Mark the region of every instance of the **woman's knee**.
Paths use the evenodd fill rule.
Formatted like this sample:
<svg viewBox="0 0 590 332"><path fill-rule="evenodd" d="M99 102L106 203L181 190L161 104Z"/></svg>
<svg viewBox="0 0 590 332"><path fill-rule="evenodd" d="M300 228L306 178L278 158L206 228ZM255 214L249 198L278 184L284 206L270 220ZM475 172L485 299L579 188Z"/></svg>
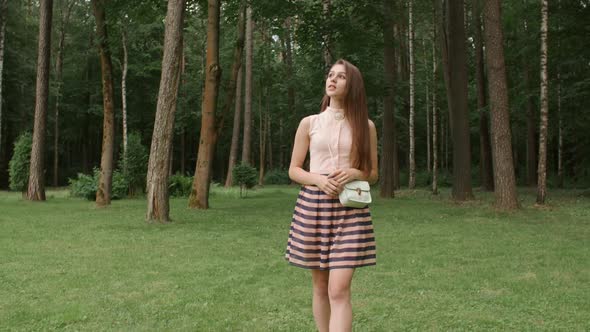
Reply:
<svg viewBox="0 0 590 332"><path fill-rule="evenodd" d="M344 302L350 301L350 284L346 283L330 283L330 284L328 288L328 295L331 303L332 302L341 302L346 301Z"/></svg>
<svg viewBox="0 0 590 332"><path fill-rule="evenodd" d="M327 297L329 292L329 274L325 273L321 273L325 271L313 271L315 272L312 277L313 289L314 295L322 296L323 297Z"/></svg>

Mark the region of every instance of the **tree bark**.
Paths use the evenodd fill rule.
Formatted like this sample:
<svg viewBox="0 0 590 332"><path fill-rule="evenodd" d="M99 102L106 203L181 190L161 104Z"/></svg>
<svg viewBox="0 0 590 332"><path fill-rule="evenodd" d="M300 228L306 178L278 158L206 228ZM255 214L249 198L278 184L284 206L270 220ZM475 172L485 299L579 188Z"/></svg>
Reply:
<svg viewBox="0 0 590 332"><path fill-rule="evenodd" d="M5 34L6 29L7 11L7 0L1 0L0 3L0 167L4 166L3 165L3 156L4 156L2 148L3 138L3 114L2 110L3 98L2 92L3 82L4 54Z"/></svg>
<svg viewBox="0 0 590 332"><path fill-rule="evenodd" d="M413 11L413 0L408 1L409 30L408 34L409 36L408 40L409 56L410 101L409 128L410 151L409 152L409 189L414 189L416 184L416 174L415 151L415 129L414 125L415 115L415 72L414 49L414 34Z"/></svg>
<svg viewBox="0 0 590 332"><path fill-rule="evenodd" d="M53 0L40 0L39 25L38 56L37 66L36 95L34 125L27 195L27 199L33 201L45 201L45 169L44 165L45 135L47 116L49 84L49 74L51 47L51 29Z"/></svg>
<svg viewBox="0 0 590 332"><path fill-rule="evenodd" d="M331 34L329 33L329 29L331 17L331 0L322 0L323 13L324 19L325 24L324 25L325 29L323 37L324 41L323 53L324 63L324 67L326 74L331 66L333 61L331 53Z"/></svg>
<svg viewBox="0 0 590 332"><path fill-rule="evenodd" d="M394 96L395 70L394 27L393 16L394 10L392 1L387 0L383 0L384 20L383 30L384 40L384 65L385 69L384 74L385 94L383 102L384 106L382 121L382 152L383 156L382 167L380 178L380 196L386 198L393 198L395 189L394 184L394 133L395 129L394 122Z"/></svg>
<svg viewBox="0 0 590 332"><path fill-rule="evenodd" d="M427 171L430 175L432 171L432 145L431 147L432 139L432 133L431 114L430 103L431 99L430 86L433 83L429 81L429 78L425 78L425 92L426 126L426 131L427 137L426 141L427 147L426 151L427 161ZM426 36L422 41L424 65L425 70L427 73L430 68L428 64L429 52L426 45Z"/></svg>
<svg viewBox="0 0 590 332"><path fill-rule="evenodd" d="M252 126L252 78L253 44L253 32L252 9L249 5L246 11L246 42L245 44L246 52L245 80L245 96L244 119L243 144L242 151L242 155L241 159L242 163L250 165L251 161L251 144L252 136L251 132Z"/></svg>
<svg viewBox="0 0 590 332"><path fill-rule="evenodd" d="M540 73L541 78L540 89L540 101L541 99L540 116L539 147L537 191L536 204L545 204L547 187L546 189L547 165L547 146L548 124L548 64L547 66L548 58L548 0L542 0L541 5L541 36Z"/></svg>
<svg viewBox="0 0 590 332"><path fill-rule="evenodd" d="M215 109L216 109L221 69L219 63L219 34L220 0L208 0L207 56L205 88L202 106L202 118L198 154L193 185L189 199L189 208L208 209L209 205L208 198L209 198L210 178L215 146L217 139L220 125L216 123ZM251 10L249 7L247 16L251 18Z"/></svg>
<svg viewBox="0 0 590 332"><path fill-rule="evenodd" d="M242 63L245 35L245 15L246 5L245 1L242 1L239 11L238 28L238 34L235 47L233 64L230 81L227 87L226 94L227 95L223 111L224 114L229 114L232 104L235 105L231 146L229 159L225 187L230 187L232 184L232 174L237 158L241 113L241 106L242 70Z"/></svg>
<svg viewBox="0 0 590 332"><path fill-rule="evenodd" d="M263 109L262 106L262 101L263 97L260 89L259 96L259 134L259 179L258 183L260 186L264 185L264 179L266 159L267 127L267 113L268 109ZM267 85L266 90L266 101L268 102L269 97L268 90L269 90ZM268 108L268 104L265 106Z"/></svg>
<svg viewBox="0 0 590 332"><path fill-rule="evenodd" d="M124 170L126 173L127 163L127 152L128 138L127 115L127 90L126 86L128 69L128 58L127 41L127 37L126 24L124 23L122 27L121 39L123 51L123 63L122 68L121 87L122 109L122 122L123 150Z"/></svg>
<svg viewBox="0 0 590 332"><path fill-rule="evenodd" d="M437 71L438 67L436 55L436 48L435 48L437 36L436 31L437 31L436 18L436 11L433 11L433 29L432 52L432 60L433 64L432 79L433 84L432 93L432 195L438 195L438 132L438 119L437 96Z"/></svg>
<svg viewBox="0 0 590 332"><path fill-rule="evenodd" d="M183 26L185 7L185 0L169 0L167 9L164 42L164 52L162 62L162 70L150 153L147 176L147 206L146 221L151 222L157 222L164 223L169 221L169 193L168 189L169 181L170 153L172 149L175 116L180 78L180 64L183 51Z"/></svg>
<svg viewBox="0 0 590 332"><path fill-rule="evenodd" d="M562 109L561 86L561 75L560 70L558 65L557 82L557 102L558 124L558 161L557 159L558 166L557 173L558 177L558 181L557 185L560 189L564 187L564 180L563 157L563 120Z"/></svg>
<svg viewBox="0 0 590 332"><path fill-rule="evenodd" d="M295 106L295 84L293 76L294 71L293 66L292 37L291 39L291 18L287 18L285 22L285 31L286 31L284 40L285 42L285 55L284 60L287 67L287 78L288 82L287 93L287 113L297 118ZM280 168L285 170L286 166L285 160L289 150L287 143L285 144L283 132L284 131L283 120L281 117L280 122L279 138L280 154Z"/></svg>
<svg viewBox="0 0 590 332"><path fill-rule="evenodd" d="M111 201L112 187L113 160L114 142L114 114L112 64L110 51L109 47L104 6L104 0L93 0L92 2L97 28L97 35L99 47L101 65L102 85L104 114L103 123L102 149L101 158L101 168L96 198L96 206L101 207L109 205Z"/></svg>
<svg viewBox="0 0 590 332"><path fill-rule="evenodd" d="M53 186L57 187L59 184L59 117L59 111L61 96L61 90L63 83L62 75L63 69L63 65L65 37L65 29L69 22L70 13L72 8L75 3L74 1L70 1L67 6L66 12L64 17L63 9L60 5L60 23L58 49L58 53L56 59L56 64L55 68L56 74L56 84L57 88L54 115L55 119L54 134L54 149L53 170L54 168L53 177Z"/></svg>
<svg viewBox="0 0 590 332"><path fill-rule="evenodd" d="M463 6L462 1L448 0L445 5L445 15L443 15L443 26L441 40L443 48L443 57L445 65L445 78L447 91L453 149L453 186L452 195L454 200L461 201L469 200L473 198L471 179L470 137L467 82L467 67L465 33Z"/></svg>
<svg viewBox="0 0 590 332"><path fill-rule="evenodd" d="M563 125L562 102L562 93L561 70L561 64L562 63L558 62L557 69L557 102L558 124L558 158L557 162L558 166L557 171L558 181L557 185L560 189L564 187L564 180L563 157ZM561 49L561 22L558 23L557 45L558 53ZM558 0L558 9L561 13L561 0Z"/></svg>
<svg viewBox="0 0 590 332"><path fill-rule="evenodd" d="M493 142L492 146L493 156L495 205L498 210L510 210L517 209L519 205L516 190L516 184L512 151L512 140L510 127L509 104L506 69L504 57L504 37L503 37L500 0L486 0L484 22L485 26L486 62L488 70L489 88L491 112L491 122Z"/></svg>
<svg viewBox="0 0 590 332"><path fill-rule="evenodd" d="M404 93L404 87L397 82L406 82L405 71L403 65L403 53L407 50L404 46L404 41L401 24L395 21L395 18L391 18L394 19L393 28L394 47L398 48L393 52L394 57L393 64L394 62L395 73L393 77L392 92L394 96L398 95L402 95L401 102L397 103L401 113L403 109L404 111L407 104L407 97ZM396 114L395 110L396 102L396 97L393 98L394 109L393 116L394 120L393 125L393 185L395 190L401 189L399 152L400 148L397 144L397 125L395 119ZM395 0L393 3L395 13L399 10L401 3Z"/></svg>
<svg viewBox="0 0 590 332"><path fill-rule="evenodd" d="M536 112L533 98L531 94L530 75L530 71L528 63L528 59L524 58L523 61L523 69L524 83L527 97L526 108L527 137L526 150L527 176L527 186L535 186L537 182L537 149L536 126Z"/></svg>
<svg viewBox="0 0 590 332"><path fill-rule="evenodd" d="M484 65L484 53L481 25L481 0L473 0L474 41L475 45L476 67L477 97L477 103L480 117L479 121L480 149L480 172L481 186L484 191L494 191L494 182L492 164L491 147L488 114L486 108L487 104Z"/></svg>
<svg viewBox="0 0 590 332"><path fill-rule="evenodd" d="M228 167L228 172L226 177L225 186L226 188L232 186L233 182L233 177L232 173L237 161L237 157L238 153L241 122L242 91L243 69L239 68L238 77L236 87L236 92L235 105L233 126L232 137Z"/></svg>

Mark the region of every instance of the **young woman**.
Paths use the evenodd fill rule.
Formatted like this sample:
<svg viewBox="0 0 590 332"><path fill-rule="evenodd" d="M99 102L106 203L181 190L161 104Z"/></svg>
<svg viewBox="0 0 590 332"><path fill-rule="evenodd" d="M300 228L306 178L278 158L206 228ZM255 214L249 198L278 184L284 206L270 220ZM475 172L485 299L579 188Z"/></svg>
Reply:
<svg viewBox="0 0 590 332"><path fill-rule="evenodd" d="M369 207L360 209L345 207L339 203L338 195L346 183L355 180L365 180L375 184L378 178L377 139L375 125L368 117L364 84L360 71L352 64L344 60L339 60L331 67L325 82L325 90L320 113L306 117L300 122L296 135L289 172L290 179L302 185L297 201L290 229L286 258L290 264L311 270L313 289L313 312L317 328L320 332L352 331L351 282L355 268L376 264L376 247ZM310 171L306 171L302 167L309 150L310 156Z"/></svg>

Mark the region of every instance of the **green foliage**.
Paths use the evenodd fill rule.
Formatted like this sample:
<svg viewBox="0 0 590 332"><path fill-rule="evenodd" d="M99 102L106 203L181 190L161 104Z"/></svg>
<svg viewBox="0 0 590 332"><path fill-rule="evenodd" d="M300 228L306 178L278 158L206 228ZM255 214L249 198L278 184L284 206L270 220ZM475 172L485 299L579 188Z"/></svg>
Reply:
<svg viewBox="0 0 590 332"><path fill-rule="evenodd" d="M14 152L12 158L9 163L9 181L11 190L24 192L27 188L30 168L30 161L32 142L32 135L28 131L19 136L14 145Z"/></svg>
<svg viewBox="0 0 590 332"><path fill-rule="evenodd" d="M69 179L70 194L74 197L80 197L89 200L95 200L100 174L100 169L95 168L93 172L93 176L81 173L78 173L78 177L75 179ZM119 170L113 171L111 200L126 198L128 187L128 182L123 174Z"/></svg>
<svg viewBox="0 0 590 332"><path fill-rule="evenodd" d="M233 185L240 185L240 197L242 197L242 191L245 189L249 189L255 186L257 182L257 176L258 176L256 168L243 163L238 165L233 168L232 173Z"/></svg>
<svg viewBox="0 0 590 332"><path fill-rule="evenodd" d="M171 176L169 180L169 192L170 196L175 197L188 197L191 191L193 180L193 176L185 176L178 173Z"/></svg>
<svg viewBox="0 0 590 332"><path fill-rule="evenodd" d="M69 179L69 187L71 196L78 197L86 198L88 200L92 200L96 197L97 187L98 181L94 181L96 177L81 173L78 174L76 179Z"/></svg>
<svg viewBox="0 0 590 332"><path fill-rule="evenodd" d="M288 170L277 169L273 169L265 174L264 179L264 183L270 185L287 185L291 183L291 180L288 173Z"/></svg>
<svg viewBox="0 0 590 332"><path fill-rule="evenodd" d="M147 171L148 155L147 149L141 142L141 135L135 131L128 136L127 153L126 159L123 152L123 147L121 147L121 152L119 165L122 165L122 172L129 185L129 193L133 196L136 192L145 188L145 184Z"/></svg>

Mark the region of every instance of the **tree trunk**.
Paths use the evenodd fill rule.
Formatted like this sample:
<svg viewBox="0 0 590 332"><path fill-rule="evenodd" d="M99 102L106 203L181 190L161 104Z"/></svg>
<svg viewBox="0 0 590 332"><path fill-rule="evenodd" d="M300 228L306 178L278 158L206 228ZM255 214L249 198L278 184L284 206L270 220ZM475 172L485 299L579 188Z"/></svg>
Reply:
<svg viewBox="0 0 590 332"><path fill-rule="evenodd" d="M269 171L274 169L273 156L272 133L272 128L270 105L269 99L266 100L267 127L266 131L267 135L267 155L268 167Z"/></svg>
<svg viewBox="0 0 590 332"><path fill-rule="evenodd" d="M37 66L36 91L34 126L29 175L27 195L27 199L33 201L45 201L45 170L44 165L45 135L48 103L50 58L51 48L51 29L53 0L41 0L40 4L39 21L38 57Z"/></svg>
<svg viewBox="0 0 590 332"><path fill-rule="evenodd" d="M325 72L327 73L331 66L333 61L331 53L331 34L328 32L332 30L329 28L331 19L331 0L322 0L323 14L325 23L324 25L325 29L323 37L324 43L323 51L324 65Z"/></svg>
<svg viewBox="0 0 590 332"><path fill-rule="evenodd" d="M433 68L432 75L433 88L432 89L432 191L433 195L438 195L438 122L437 99L437 67L436 50L435 46L436 42L436 11L434 11L433 26L432 55Z"/></svg>
<svg viewBox="0 0 590 332"><path fill-rule="evenodd" d="M169 221L169 193L168 189L169 181L170 153L172 149L175 116L180 76L180 64L183 46L183 28L185 0L169 0L167 8L164 43L164 52L162 62L162 71L158 96L157 107L148 166L146 192L147 190L147 206L146 221L151 222L157 222L164 223Z"/></svg>
<svg viewBox="0 0 590 332"><path fill-rule="evenodd" d="M1 0L0 3L0 167L4 166L3 164L4 156L2 148L3 138L3 122L2 124L3 116L2 110L3 98L2 92L3 82L4 53L5 32L6 30L7 10L7 0Z"/></svg>
<svg viewBox="0 0 590 332"><path fill-rule="evenodd" d="M426 141L427 147L426 151L427 161L427 172L430 174L432 170L432 150L431 146L432 138L431 113L430 106L431 97L430 92L430 83L427 77L425 80L425 92L426 126L426 131L427 137ZM428 69L430 68L428 64L429 51L426 45L426 37L422 41L423 51L424 67L426 72L428 73Z"/></svg>
<svg viewBox="0 0 590 332"><path fill-rule="evenodd" d="M285 55L284 60L287 67L287 78L288 82L287 93L287 113L294 115L294 118L298 118L295 107L295 84L293 76L294 71L293 68L293 63L291 30L291 18L287 18L285 22L285 29L286 33L284 38L285 42ZM283 134L284 130L284 124L281 116L280 123L279 137L280 155L280 169L286 169L286 157L289 152L288 144L285 143Z"/></svg>
<svg viewBox="0 0 590 332"><path fill-rule="evenodd" d="M410 104L409 127L410 150L409 153L409 189L415 189L416 180L415 146L415 129L414 125L415 115L415 72L414 49L414 36L413 13L413 0L408 0L409 24L409 35L408 46L409 50L410 90Z"/></svg>
<svg viewBox="0 0 590 332"><path fill-rule="evenodd" d="M112 187L113 160L114 142L114 114L112 66L111 55L109 50L104 6L104 0L93 0L92 2L94 13L96 20L101 66L104 114L103 123L102 152L101 155L101 169L96 197L96 205L99 207L109 205L111 201Z"/></svg>
<svg viewBox="0 0 590 332"><path fill-rule="evenodd" d="M226 90L226 98L223 110L223 114L229 114L233 103L235 106L232 139L228 168L225 186L228 187L232 185L232 172L236 162L239 138L240 120L241 114L240 103L241 99L242 63L245 35L245 15L246 5L245 1L242 1L240 6L238 24L238 34L234 54L232 70L229 83ZM237 100L234 102L234 98Z"/></svg>
<svg viewBox="0 0 590 332"><path fill-rule="evenodd" d="M56 64L55 68L56 74L56 86L57 86L55 107L54 114L55 119L54 134L54 149L53 170L54 168L53 177L53 186L57 188L59 180L59 109L61 97L61 89L63 84L62 80L63 64L64 53L65 33L66 26L68 26L71 9L76 2L72 1L67 4L67 10L64 17L63 9L60 5L60 23L58 49L58 53L56 59Z"/></svg>
<svg viewBox="0 0 590 332"><path fill-rule="evenodd" d="M252 9L249 5L246 12L246 41L245 46L246 50L245 82L245 96L244 119L243 144L242 151L242 163L250 165L251 161L251 142L252 136L251 132L252 122L252 69L253 53L253 32Z"/></svg>
<svg viewBox="0 0 590 332"><path fill-rule="evenodd" d="M241 123L241 114L242 96L242 92L243 68L240 68L238 72L238 77L236 87L236 92L235 105L233 126L232 137L228 167L228 172L226 177L225 186L226 188L232 186L233 182L233 174L232 176L233 169L236 164L238 152Z"/></svg>
<svg viewBox="0 0 590 332"><path fill-rule="evenodd" d="M260 89L259 96L259 129L259 179L258 183L261 187L264 183L264 178L266 158L266 144L267 132L266 134L267 126L267 121L266 117L267 115L265 111L262 107L262 92ZM268 90L269 90L267 85L266 90L266 100L268 101L269 97Z"/></svg>
<svg viewBox="0 0 590 332"><path fill-rule="evenodd" d="M446 64L444 74L446 82L453 148L453 186L452 195L454 200L461 201L469 200L473 198L471 179L470 137L467 82L467 67L465 33L463 9L462 1L447 1L443 17L443 26L441 40L443 48L443 62Z"/></svg>
<svg viewBox="0 0 590 332"><path fill-rule="evenodd" d="M491 122L493 142L492 146L493 152L494 185L495 189L496 208L502 210L510 210L517 209L519 205L516 190L516 184L512 151L512 140L510 127L509 104L506 69L504 57L504 41L501 16L501 0L486 0L484 22L485 26L486 62L488 71L491 117Z"/></svg>
<svg viewBox="0 0 590 332"><path fill-rule="evenodd" d="M384 76L385 94L383 102L384 106L382 121L382 151L383 157L381 174L380 179L380 196L386 198L393 198L395 189L394 184L394 133L395 129L394 124L394 94L395 70L394 27L393 16L394 12L393 3L388 0L383 0L384 18L383 32L384 38L384 68L385 66Z"/></svg>
<svg viewBox="0 0 590 332"><path fill-rule="evenodd" d="M537 182L537 149L536 126L536 115L533 97L531 94L530 75L530 71L528 63L528 59L524 58L523 61L523 69L524 83L527 97L526 108L527 137L526 150L527 178L526 182L528 186L535 186Z"/></svg>
<svg viewBox="0 0 590 332"><path fill-rule="evenodd" d="M285 60L287 64L287 77L293 77L293 57L291 37L291 19L289 18L286 22L285 50ZM295 114L295 87L294 80L288 80L287 95L287 108L288 114ZM283 134L284 126L283 119L281 118L280 134L281 158L281 169L286 169L286 160L290 150L285 143Z"/></svg>
<svg viewBox="0 0 590 332"><path fill-rule="evenodd" d="M562 110L561 87L561 76L559 67L558 65L557 82L557 102L558 124L558 170L557 168L558 181L557 185L560 189L564 187L564 181L563 158L563 119Z"/></svg>
<svg viewBox="0 0 590 332"><path fill-rule="evenodd" d="M486 110L487 103L486 96L485 76L484 67L484 52L481 27L481 0L473 0L473 12L474 28L475 32L474 36L476 63L477 100L480 118L479 120L480 148L480 170L481 186L484 191L494 191L494 182L492 164L491 148L488 114Z"/></svg>
<svg viewBox="0 0 590 332"><path fill-rule="evenodd" d="M404 82L406 81L404 76L405 72L403 68L403 53L405 52L402 29L399 24L394 19L393 28L394 47L398 47L396 52L394 49L394 63L395 73L393 77L394 83L392 84L393 88L392 92L394 96L399 95L402 95L401 102L397 104L401 110L405 110L407 97L403 92L405 88L400 84L396 84L399 82ZM399 152L400 148L396 143L397 137L395 115L396 98L394 97L393 102L394 106L393 143L393 184L395 191L401 188L399 160ZM394 13L398 11L401 4L395 0L393 4L395 6Z"/></svg>
<svg viewBox="0 0 590 332"><path fill-rule="evenodd" d="M122 135L123 141L123 152L124 170L126 173L127 165L127 150L128 138L127 115L127 92L126 85L128 69L128 59L127 40L127 36L126 25L124 24L122 28L121 39L122 37L123 59L121 85L122 111L122 126L123 131Z"/></svg>
<svg viewBox="0 0 590 332"><path fill-rule="evenodd" d="M537 204L545 204L546 195L547 159L547 146L548 124L548 70L547 66L548 56L548 0L542 0L541 11L541 40L540 69L541 82L540 85L540 101L541 99L540 116L539 145L538 171L537 172L538 176L537 185Z"/></svg>
<svg viewBox="0 0 590 332"><path fill-rule="evenodd" d="M210 184L210 178L215 146L217 139L220 126L216 122L215 109L216 109L221 69L219 65L219 34L220 0L208 0L207 54L206 75L204 96L202 106L202 118L198 154L193 185L189 199L189 207L203 209L208 209L209 205L208 201ZM251 9L248 7L248 15L251 23Z"/></svg>
<svg viewBox="0 0 590 332"><path fill-rule="evenodd" d="M558 62L557 69L557 102L558 124L558 158L557 162L558 166L557 173L558 179L557 185L560 189L564 187L564 181L563 158L563 122L562 105L562 101L561 94L562 96L561 68L561 64L562 63ZM558 53L561 49L561 22L559 22L557 27L558 31L557 36L557 45ZM558 0L558 9L561 13L561 0Z"/></svg>

